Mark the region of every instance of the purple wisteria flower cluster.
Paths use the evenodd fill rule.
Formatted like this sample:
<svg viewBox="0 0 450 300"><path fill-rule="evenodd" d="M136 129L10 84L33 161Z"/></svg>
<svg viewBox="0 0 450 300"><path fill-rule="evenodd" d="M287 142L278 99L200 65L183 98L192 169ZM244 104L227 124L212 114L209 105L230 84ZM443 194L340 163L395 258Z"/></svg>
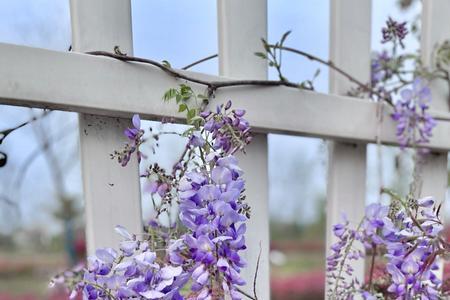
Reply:
<svg viewBox="0 0 450 300"><path fill-rule="evenodd" d="M204 111L195 116L189 116L202 126L193 125L183 136L187 137L186 149L170 174L156 164L149 166L141 177L149 179L147 189L151 196L156 213L143 233L131 234L119 224L115 229L122 238L117 250L112 248L98 249L93 256L89 257L87 267L66 272L55 278L53 282L64 282L72 291L72 296L80 292L85 300L108 299L144 299L177 300L242 299L243 294L239 287L245 284L240 272L246 264L240 252L246 249L245 237L246 223L250 216L250 207L245 203L243 171L239 167L237 158L233 155L251 141L249 124L244 118L245 111L231 108L232 104L229 100L225 105L219 105L215 111ZM132 120L133 127L126 129L125 134L130 141L121 152L115 152L113 158L117 158L120 164L125 166L135 152L139 161L144 157L138 147L145 142L139 116L135 115ZM159 217L170 210L174 204L179 213L175 223L163 224ZM160 198L159 205L156 204L155 198Z"/></svg>
<svg viewBox="0 0 450 300"><path fill-rule="evenodd" d="M389 53L385 50L381 51L383 52L378 53L374 53L371 63L371 86L376 87L380 83L384 82L388 80L392 77L393 73L391 66L392 62L392 58Z"/></svg>
<svg viewBox="0 0 450 300"><path fill-rule="evenodd" d="M365 217L356 229L351 229L348 220L334 226L334 231L337 241L331 248L332 252L327 261L328 280L331 287L328 293L330 299L352 299L358 294L365 299L428 299L433 300L442 299L442 283L436 274L438 268L438 261L446 250L448 245L441 236L443 229L443 224L439 217L440 206L436 205L433 198L429 197L418 199L402 199L395 194L390 193L393 198L390 205L384 205L377 203L367 206ZM362 259L366 257L360 249L365 249L369 256L373 256L371 262L371 273L377 258L384 266L386 273L383 278L374 278L372 273L364 283L352 277L353 273L348 261ZM387 281L387 289L383 288Z"/></svg>
<svg viewBox="0 0 450 300"><path fill-rule="evenodd" d="M408 33L408 31L406 27L407 22L402 22L400 23L396 21L389 17L386 23L386 27L382 28L382 33L383 37L381 43L385 43L393 41L393 42L397 42L403 47L404 47L403 43L403 39L405 38Z"/></svg>
<svg viewBox="0 0 450 300"><path fill-rule="evenodd" d="M389 18L386 23L386 25L382 30L383 38L382 43L391 43L391 49L374 53L371 62L371 90L370 97L377 101L386 101L394 107L394 111L391 115L392 119L397 123L396 133L398 141L402 149L406 147L416 147L427 143L432 136L432 130L436 126L436 122L428 112L431 101L431 92L428 86L430 80L436 77L434 73L426 70L420 64L420 58L414 54L399 54L397 50L397 45L403 46L403 42L408 32L406 28L406 21L401 23ZM413 64L416 69L409 69L405 66Z"/></svg>
<svg viewBox="0 0 450 300"><path fill-rule="evenodd" d="M141 127L141 121L138 115L134 115L132 119L132 127L125 129L124 134L128 139L131 143L125 145L124 149L120 150L121 151L115 150L114 153L110 155L112 159L117 158L118 162L123 166L126 166L130 160L134 152L136 152L138 161L139 163L143 157L143 153L139 151L139 147L144 141L143 139L144 131Z"/></svg>
<svg viewBox="0 0 450 300"><path fill-rule="evenodd" d="M157 255L157 252L151 249L149 241L144 241L137 240L135 235L130 234L125 228L117 225L116 230L123 238L118 251L111 248L99 249L96 251L95 256L88 257L88 265L87 269L80 269L77 273L73 272L69 276L73 283L73 296L77 291L81 291L84 299L183 299L179 293L182 286L190 279L181 266L173 266L167 263ZM56 279L56 281L67 280L67 274L66 278L62 277Z"/></svg>
<svg viewBox="0 0 450 300"><path fill-rule="evenodd" d="M241 109L231 109L232 103L233 102L229 101L224 105L217 106L217 107L215 112L209 111L205 111L200 114L205 120L205 124L204 127L205 131L211 133L214 143L212 146L216 151L221 150L228 154L232 154L239 150L243 150L245 146L251 141L250 128L248 121L244 117L246 112Z"/></svg>
<svg viewBox="0 0 450 300"><path fill-rule="evenodd" d="M202 299L213 296L213 291L217 291L213 299L221 299L225 294L229 294L232 299L240 299L240 295L234 286L246 284L240 275L240 270L246 263L239 254L239 251L245 249L246 215L246 206L243 202L242 195L245 183L241 177L242 171L238 166L236 158L232 156L218 157L212 154L207 161L213 166L210 172L195 171L187 173L180 181L180 220L190 230L178 240L173 241L169 247L169 257L172 264L177 265L189 266L192 282L192 290L202 295Z"/></svg>
<svg viewBox="0 0 450 300"><path fill-rule="evenodd" d="M402 148L409 146L415 146L421 144L428 143L429 139L432 135L432 129L436 126L436 122L431 115L427 112L431 99L431 92L425 81L421 78L416 78L413 83L411 88L406 88L401 91L401 99L398 100L395 107L395 111L392 115L393 120L397 121L397 130L396 134Z"/></svg>
<svg viewBox="0 0 450 300"><path fill-rule="evenodd" d="M441 281L437 275L439 261L448 253L449 245L442 237L443 226L439 216L440 205L436 205L433 198L429 197L418 199L412 196L416 193L412 189L405 198L400 197L388 189L381 189L392 197L388 205L377 203L367 206L364 217L359 224L352 224L344 218L342 223L334 225L333 230L336 241L331 247L327 262L328 299L341 300L360 298L368 300L386 299L407 300L444 299L446 292ZM430 102L432 98L428 79L435 78L420 68L417 55L398 54L398 44L403 48L403 41L407 33L406 23L400 23L389 18L383 31L383 43L391 42L392 50L375 53L372 59L371 96L375 101L385 101L392 105L394 110L390 117L396 122L396 135L401 148L412 147L421 154L428 152L423 147L430 141L436 122L429 113ZM356 277L352 267L355 260L360 260L367 265L369 271L365 278ZM405 69L408 59L419 66L417 70ZM382 275L376 275L375 269L382 269ZM415 154L414 164L420 163ZM420 174L416 173L413 180L420 178Z"/></svg>

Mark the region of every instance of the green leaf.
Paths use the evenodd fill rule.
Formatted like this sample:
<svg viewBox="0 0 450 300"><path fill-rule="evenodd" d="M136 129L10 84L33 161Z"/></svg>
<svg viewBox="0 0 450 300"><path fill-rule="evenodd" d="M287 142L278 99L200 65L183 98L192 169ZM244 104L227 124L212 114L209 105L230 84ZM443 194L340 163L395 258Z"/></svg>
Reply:
<svg viewBox="0 0 450 300"><path fill-rule="evenodd" d="M209 100L209 99L206 95L200 94L198 94L197 97L198 98L202 100Z"/></svg>
<svg viewBox="0 0 450 300"><path fill-rule="evenodd" d="M179 105L179 108L178 112L182 112L188 109L187 105L184 103L183 103Z"/></svg>
<svg viewBox="0 0 450 300"><path fill-rule="evenodd" d="M254 54L258 57L259 57L263 59L267 59L267 55L265 53L261 52L255 52Z"/></svg>
<svg viewBox="0 0 450 300"><path fill-rule="evenodd" d="M187 137L189 137L195 130L195 129L191 127L192 128L190 128L183 132L182 136Z"/></svg>
<svg viewBox="0 0 450 300"><path fill-rule="evenodd" d="M194 118L196 115L196 109L189 109L187 113L187 117L190 119Z"/></svg>
<svg viewBox="0 0 450 300"><path fill-rule="evenodd" d="M195 115L195 116L191 118L192 123L193 122L198 121L203 121L203 118L201 116Z"/></svg>
<svg viewBox="0 0 450 300"><path fill-rule="evenodd" d="M319 67L314 74L313 76L313 80L317 78L319 75L321 71Z"/></svg>
<svg viewBox="0 0 450 300"><path fill-rule="evenodd" d="M263 44L263 46L267 53L268 52L270 51L270 48L267 42L264 38L261 38L261 40Z"/></svg>
<svg viewBox="0 0 450 300"><path fill-rule="evenodd" d="M290 30L286 32L282 35L280 42L280 46L282 46L286 39L292 31Z"/></svg>
<svg viewBox="0 0 450 300"><path fill-rule="evenodd" d="M177 90L173 88L172 88L168 90L167 90L164 95L163 98L164 101L168 101L175 97L177 94Z"/></svg>

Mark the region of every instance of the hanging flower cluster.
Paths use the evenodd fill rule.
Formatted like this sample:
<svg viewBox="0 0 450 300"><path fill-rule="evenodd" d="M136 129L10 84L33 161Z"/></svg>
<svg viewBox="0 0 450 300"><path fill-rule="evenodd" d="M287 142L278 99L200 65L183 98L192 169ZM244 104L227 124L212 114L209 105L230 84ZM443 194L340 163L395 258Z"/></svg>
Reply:
<svg viewBox="0 0 450 300"><path fill-rule="evenodd" d="M372 58L371 65L371 86L374 87L383 82L388 80L392 77L393 73L391 66L392 62L392 59L389 53L385 50L379 53L374 53Z"/></svg>
<svg viewBox="0 0 450 300"><path fill-rule="evenodd" d="M432 130L436 126L436 122L428 112L429 107L431 100L431 93L428 85L430 80L436 78L440 78L439 71L431 72L421 66L419 56L412 54L406 54L398 53L398 46L404 47L403 42L408 32L406 28L406 21L401 23L389 18L385 26L382 30L383 38L382 43L391 43L391 48L389 51L385 49L378 53L374 53L371 62L371 87L373 91L370 95L377 101L386 100L395 107L391 117L397 124L397 130L396 135L401 148L424 145L432 136ZM405 67L412 64L416 66L412 71Z"/></svg>
<svg viewBox="0 0 450 300"><path fill-rule="evenodd" d="M172 299L176 300L185 299L199 300L218 299L241 299L243 295L238 287L246 284L241 275L241 270L246 264L240 252L246 248L245 240L246 222L250 216L250 207L245 203L243 172L238 165L238 160L231 154L243 149L251 140L249 123L243 118L245 111L231 108L232 104L230 100L224 105L218 106L215 112L203 111L196 117L191 116L199 126L193 126L184 134L188 139L185 152L175 166L172 173L168 174L156 164L149 167L142 176L149 179L148 189L152 197L159 197L160 205L154 204L157 218L169 209L175 202L178 209L178 221L164 226L158 218L151 220L145 232L140 235L131 234L123 227L117 225L116 230L122 238L117 251L111 248L98 249L93 257L89 257L87 267L65 273L55 278L53 282L64 282L75 293L82 293L84 298L89 300L102 299ZM139 116L135 115L132 121L133 127L126 129L125 134L132 143L126 145L122 151L116 151L113 158L117 158L120 164L124 166L128 163L133 153L137 154L139 161L143 156L139 150L144 134Z"/></svg>
<svg viewBox="0 0 450 300"><path fill-rule="evenodd" d="M393 42L398 42L403 48L403 41L407 34L408 34L408 30L406 26L407 22L398 22L389 17L386 23L386 28L385 26L382 30L382 43Z"/></svg>
<svg viewBox="0 0 450 300"><path fill-rule="evenodd" d="M182 236L180 240L173 242L169 248L169 257L172 264L188 266L191 272L192 290L202 295L212 297L215 290L214 300L221 298L226 294L231 294L232 299L240 299L240 294L235 290L235 285L242 285L246 283L240 276L240 269L245 266L245 262L239 254L239 251L245 249L246 213L247 207L242 200L242 194L244 187L244 182L241 177L242 172L238 166L236 158L232 156L218 158L213 155L208 162L213 166L209 173L195 171L188 173L180 180L180 219L190 231Z"/></svg>
<svg viewBox="0 0 450 300"><path fill-rule="evenodd" d="M431 93L429 88L426 84L426 81L421 78L417 78L413 81L412 88L406 88L401 91L401 99L398 100L395 107L395 111L392 115L392 119L397 122L397 130L396 134L402 148L409 146L427 143L432 135L432 129L436 126L436 122L433 118L427 111L429 108L429 104L431 101Z"/></svg>
<svg viewBox="0 0 450 300"><path fill-rule="evenodd" d="M332 245L327 260L327 280L329 288L327 294L329 299L342 300L360 298L368 300L386 299L407 300L432 300L443 299L448 296L437 274L439 270L438 261L448 254L450 246L442 236L443 224L439 215L441 206L436 204L432 196L418 199L412 189L406 197L401 197L383 187L382 191L391 196L390 204L375 203L367 206L364 217L358 225L351 224L344 218L341 223L334 225L333 230L336 242ZM376 100L386 100L395 107L391 117L396 123L396 135L402 149L411 147L423 154L425 148L414 148L426 146L432 136L432 131L437 123L428 112L431 100L431 92L428 86L429 81L423 78L435 79L437 73L430 73L419 66L413 71L404 70L406 60L419 61L415 55L397 54L398 46L404 47L403 41L407 33L406 24L389 19L383 29L383 43L392 43L392 50L375 54L372 60L372 70L371 85L376 94ZM369 272L366 278L356 278L351 263L357 260L369 262ZM420 163L415 155L415 164ZM415 173L414 180L421 175ZM377 268L383 271L377 273Z"/></svg>
<svg viewBox="0 0 450 300"><path fill-rule="evenodd" d="M162 98L166 101L175 100L180 112L186 112L186 121L190 127L182 136L187 138L185 149L169 174L155 163L140 176L148 179L147 190L151 195L156 217L148 222L144 233L132 234L119 225L115 228L122 238L117 251L111 248L99 249L88 260L88 266L63 273L54 279L54 283L63 282L72 290L72 296L80 293L88 300L118 299L201 300L226 299L239 300L243 295L255 300L239 288L246 283L240 275L246 264L240 253L246 248L245 238L246 222L250 217L250 208L245 202L243 173L234 154L243 150L251 140L250 129L244 110L233 109L231 100L212 111L203 109L209 102L208 97L197 95L186 83L177 88L169 89ZM450 245L441 237L443 226L439 216L440 208L431 197L417 199L412 191L405 199L386 189L383 191L392 197L388 206L378 203L367 206L365 216L356 227L344 218L342 223L334 225L333 230L336 241L331 247L327 262L328 299L347 300L359 297L368 300L386 299L425 300L443 299L442 283L436 274L439 259L450 251ZM421 146L429 141L436 123L428 112L431 96L427 79L448 78L448 72L444 74L404 70L407 60L418 61L417 56L397 54L398 46L404 48L404 39L408 32L405 24L389 19L382 31L383 37L382 43L392 43L392 50L375 54L372 60L372 73L370 85L362 85L354 93L368 93L373 100L389 102L394 108L391 118L397 122L396 135L402 148ZM126 166L135 152L139 163L145 156L138 150L145 140L140 118L134 115L131 127L124 130L129 142L123 149L111 154L122 166ZM367 279L355 278L352 262L372 258L369 275ZM271 46L264 40L265 49L272 55L271 65L276 67L282 80L286 82L272 48L281 48L288 32L277 45ZM384 272L383 276L375 276L375 263L381 265ZM159 217L167 213L168 224L163 225ZM200 98L203 103L198 107L191 107L190 99L198 103ZM169 214L176 208L177 217L174 222ZM262 58L269 59L266 53L257 53Z"/></svg>
<svg viewBox="0 0 450 300"><path fill-rule="evenodd" d="M123 166L127 165L131 158L133 153L136 152L138 161L139 163L143 157L143 153L139 151L139 146L144 142L142 138L144 134L144 130L141 129L141 121L138 115L134 115L132 119L132 127L128 128L124 131L124 135L130 140L130 144L126 144L124 148L120 151L115 150L113 154L111 154L111 158L117 158L118 162Z"/></svg>
<svg viewBox="0 0 450 300"><path fill-rule="evenodd" d="M204 127L205 131L211 133L214 140L213 148L216 150L221 150L228 154L232 154L239 150L243 150L246 144L250 143L252 138L250 134L250 127L248 121L243 117L245 114L245 110L239 109L231 110L232 102L228 101L225 105L218 106L215 112L207 111L202 112L201 115L206 121Z"/></svg>
<svg viewBox="0 0 450 300"><path fill-rule="evenodd" d="M127 232L127 230L119 226L115 229L122 235L124 239L120 244L120 253L111 248L98 249L94 256L88 258L88 268L79 270L78 274L73 273L65 278L57 279L57 281L70 279L74 285L73 288L73 296L77 291L81 291L84 299L182 299L179 293L180 289L184 286L188 279L188 275L183 272L182 266L173 266L164 262L155 251L151 250L148 242L136 240L136 237Z"/></svg>
<svg viewBox="0 0 450 300"><path fill-rule="evenodd" d="M439 216L439 206L435 206L434 200L429 196L418 200L410 199L406 201L391 193L393 197L391 205L372 204L367 207L365 216L357 229L351 229L347 220L334 226L334 234L338 241L331 246L332 253L327 260L328 279L333 288L328 291L329 299L348 299L359 294L365 299L441 299L441 281L434 272L438 269L437 260L449 245L441 237L443 226ZM352 268L348 262L364 258L363 248L385 264L387 278L373 278L373 273L367 282L360 282L353 277ZM387 288L383 290L387 279ZM374 258L372 264L376 263Z"/></svg>

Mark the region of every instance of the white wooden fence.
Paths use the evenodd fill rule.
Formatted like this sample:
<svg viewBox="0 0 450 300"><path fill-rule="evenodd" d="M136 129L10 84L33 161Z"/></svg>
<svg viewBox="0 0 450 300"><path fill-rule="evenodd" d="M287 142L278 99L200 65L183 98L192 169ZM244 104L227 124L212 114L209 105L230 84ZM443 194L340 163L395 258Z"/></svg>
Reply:
<svg viewBox="0 0 450 300"><path fill-rule="evenodd" d="M133 54L130 0L71 0L73 49L80 53L65 53L0 43L0 103L80 112L80 137L89 253L98 246L114 246L117 240L112 228L119 223L134 231L141 231L140 193L137 162L133 161L127 168L122 168L108 157L112 149L117 149L123 142L122 133L132 113L140 113L144 118L179 117L174 107L161 101L163 93L181 82L154 67L133 63L127 63L104 57L95 57L81 53L96 50L112 51L117 44L124 53ZM257 133L247 155L239 157L246 172L248 199L253 208L253 217L249 223L247 259L250 267L243 273L248 282L252 282L257 256L261 244L262 256L257 286L260 299L270 299L269 262L267 148L267 132L309 136L330 139L330 151L327 210L327 228L339 220L339 213L344 210L353 222L363 216L366 179L366 144L377 140L377 105L371 101L343 96L352 85L336 73L330 72L330 95L282 87L245 87L220 89L216 94L217 103L232 99L235 106L248 110L248 119ZM267 0L218 0L219 60L221 77L190 72L194 77L218 80L230 78L253 78L263 79L267 77L267 64L253 55L254 51L261 51L260 37L267 37ZM330 23L330 60L361 80L369 80L370 56L371 0L331 0ZM444 200L447 186L447 152L450 148L450 122L439 121L430 145L434 152L425 168L423 193L435 195L439 200ZM450 38L450 0L423 0L422 50L424 63L430 64L435 43ZM438 83L433 86L433 114L450 117L447 99L448 92L446 84ZM396 144L395 125L389 118L390 107L385 106L379 139L385 144ZM357 274L362 277L364 266L360 264L355 267ZM203 88L194 84L193 88L201 93ZM327 244L333 239L328 229Z"/></svg>

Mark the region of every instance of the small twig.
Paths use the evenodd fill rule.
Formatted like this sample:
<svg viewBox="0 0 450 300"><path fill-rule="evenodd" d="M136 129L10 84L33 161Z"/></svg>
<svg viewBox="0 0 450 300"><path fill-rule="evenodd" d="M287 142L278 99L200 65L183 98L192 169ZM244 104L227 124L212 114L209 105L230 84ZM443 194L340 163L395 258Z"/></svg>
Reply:
<svg viewBox="0 0 450 300"><path fill-rule="evenodd" d="M253 283L253 287L254 299L258 299L256 290L257 280L258 273L259 269L261 255L262 249L261 245L261 241L260 240L259 247L259 253L257 259L256 267L254 277Z"/></svg>
<svg viewBox="0 0 450 300"><path fill-rule="evenodd" d="M261 246L261 241L259 244L259 253L257 259L256 267L253 282L253 293L254 295L252 296L246 292L239 288L236 288L237 291L250 299L254 300L258 300L256 289L257 279L257 277L259 270L260 261L262 249Z"/></svg>
<svg viewBox="0 0 450 300"><path fill-rule="evenodd" d="M113 53L102 51L87 52L87 54L98 56L104 56L114 58L123 61L139 62L149 64L157 67L177 78L182 79L202 85L207 86L211 95L217 88L227 87L249 85L272 86L284 86L309 90L305 88L300 87L299 84L287 81L275 80L241 80L219 81L208 81L199 79L180 73L173 69L153 60L130 56L118 55ZM392 101L378 92L373 90L367 85L359 81L344 71L337 67L331 62L326 61L305 52L291 48L282 46L282 49L293 52L324 64L343 75L351 81L355 83L363 89L376 95L387 102L389 105L393 105ZM450 118L443 115L436 116L432 115L436 120L450 121Z"/></svg>
<svg viewBox="0 0 450 300"><path fill-rule="evenodd" d="M152 65L159 68L175 78L182 79L195 83L206 86L211 93L220 88L226 87L239 86L251 85L266 86L285 86L295 88L300 88L299 84L287 81L275 80L239 80L217 81L209 81L200 79L184 74L161 63L154 60L131 56L120 55L109 52L103 51L93 51L85 53L91 55L108 57L123 61L132 62L138 62Z"/></svg>
<svg viewBox="0 0 450 300"><path fill-rule="evenodd" d="M190 64L185 66L186 67L180 68L183 70L187 70L193 67L194 66L204 62L215 58L218 57L218 54L214 54L212 55L211 55L196 61Z"/></svg>
<svg viewBox="0 0 450 300"><path fill-rule="evenodd" d="M316 56L300 50L294 48L283 46L268 44L267 46L271 48L285 50L305 57L310 60L315 61L327 66L340 74L345 77L350 81L357 85L366 92L377 95L381 99L385 100L388 104L393 105L392 100L373 89L367 84L360 81L342 69L336 66L333 62L329 60L327 61Z"/></svg>
<svg viewBox="0 0 450 300"><path fill-rule="evenodd" d="M370 269L369 278L369 283L368 281L369 288L372 292L373 276L375 264L376 248L376 244L374 243L372 243L372 253Z"/></svg>
<svg viewBox="0 0 450 300"><path fill-rule="evenodd" d="M257 298L255 298L243 290L237 287L236 286L236 290L240 293L248 298L253 300L257 300Z"/></svg>
<svg viewBox="0 0 450 300"><path fill-rule="evenodd" d="M40 116L31 118L30 120L22 123L14 127L0 131L0 145L6 137L13 132L35 121L44 117L50 113L50 111L43 111L45 112L41 115Z"/></svg>

